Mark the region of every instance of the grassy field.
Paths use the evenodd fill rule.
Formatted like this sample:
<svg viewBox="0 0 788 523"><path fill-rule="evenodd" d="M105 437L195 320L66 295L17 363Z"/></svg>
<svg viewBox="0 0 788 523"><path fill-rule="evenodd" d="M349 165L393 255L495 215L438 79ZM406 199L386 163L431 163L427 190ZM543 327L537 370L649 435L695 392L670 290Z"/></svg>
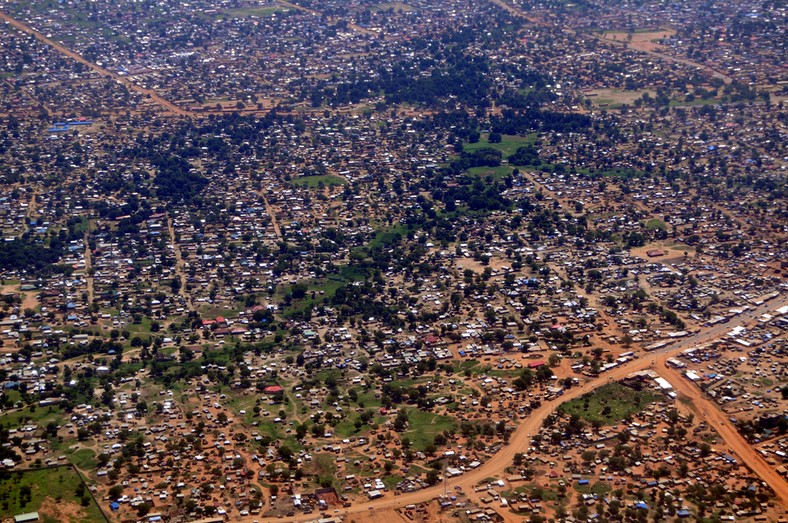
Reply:
<svg viewBox="0 0 788 523"><path fill-rule="evenodd" d="M480 363L477 359L468 359L467 360L463 360L459 362L455 362L455 373L462 373L466 370L474 371L478 367Z"/></svg>
<svg viewBox="0 0 788 523"><path fill-rule="evenodd" d="M324 278L302 281L307 286L305 298L300 299L293 299L291 304L283 310L282 314L286 317L291 317L293 313L302 311L309 307L331 299L339 288L348 283L356 281L360 281L364 279L364 275L355 268L347 265L342 267L335 273L330 274ZM283 292L290 292L289 288L285 287ZM279 293L280 299L283 295L281 290ZM315 294L314 298L312 295L313 291Z"/></svg>
<svg viewBox="0 0 788 523"><path fill-rule="evenodd" d="M428 445L432 444L436 435L443 432L454 428L454 422L452 418L414 409L408 410L408 417L409 421L407 430L402 434L410 439L412 448L419 450L424 450Z"/></svg>
<svg viewBox="0 0 788 523"><path fill-rule="evenodd" d="M245 18L254 16L257 17L269 17L275 13L288 10L281 7L275 6L269 6L265 7L258 7L238 8L223 10L219 15L220 18Z"/></svg>
<svg viewBox="0 0 788 523"><path fill-rule="evenodd" d="M592 485L590 484L584 485L580 485L574 481L573 486L576 491L582 494L596 494L600 496L603 496L608 493L611 489L610 485L602 482L597 482Z"/></svg>
<svg viewBox="0 0 788 523"><path fill-rule="evenodd" d="M693 106L714 105L722 103L720 99L714 97L705 99L698 97L691 101L672 99L668 102L670 107L689 107Z"/></svg>
<svg viewBox="0 0 788 523"><path fill-rule="evenodd" d="M371 10L376 12L381 11L385 11L391 9L396 12L411 12L415 10L414 8L407 4L399 2L386 2L377 4L372 7Z"/></svg>
<svg viewBox="0 0 788 523"><path fill-rule="evenodd" d="M606 424L614 424L641 410L657 398L649 391L636 391L619 383L610 383L578 398L563 404L559 407L561 411L570 415L575 414L581 418L592 422L596 420Z"/></svg>
<svg viewBox="0 0 788 523"><path fill-rule="evenodd" d="M406 226L401 224L383 228L376 231L374 238L367 243L366 248L371 249L377 247L384 247L393 243L397 238L397 234L400 237L406 237L408 230Z"/></svg>
<svg viewBox="0 0 788 523"><path fill-rule="evenodd" d="M106 520L99 508L90 496L87 487L73 468L66 466L61 467L24 471L0 471L0 517L5 518L22 513L39 511L40 521L47 523L69 522L74 523L104 523ZM29 491L29 496L24 495Z"/></svg>
<svg viewBox="0 0 788 523"><path fill-rule="evenodd" d="M482 178L490 177L495 180L500 180L511 174L513 170L513 168L507 165L503 165L496 167L476 167L468 169L468 174Z"/></svg>
<svg viewBox="0 0 788 523"><path fill-rule="evenodd" d="M95 453L89 449L80 449L67 456L68 460L76 466L84 471L85 470L90 470L96 468L97 464L95 458Z"/></svg>
<svg viewBox="0 0 788 523"><path fill-rule="evenodd" d="M649 230L657 230L655 229L667 230L666 224L662 220L654 218L656 219L651 219L646 222L646 229Z"/></svg>
<svg viewBox="0 0 788 523"><path fill-rule="evenodd" d="M315 189L322 185L328 187L342 185L346 185L348 181L341 177L333 175L316 175L314 176L304 176L296 178L290 181L292 184L297 186Z"/></svg>
<svg viewBox="0 0 788 523"><path fill-rule="evenodd" d="M517 148L529 145L533 145L537 137L536 133L532 133L526 136L508 135L503 135L500 143L488 143L489 133L483 133L477 143L467 143L462 146L466 152L473 152L479 149L489 147L496 149L502 152L504 159L516 152Z"/></svg>
<svg viewBox="0 0 788 523"><path fill-rule="evenodd" d="M60 421L62 414L62 410L56 406L39 407L37 406L30 406L14 411L4 413L0 421L0 427L13 428L18 428L29 421L40 426L44 426L51 421Z"/></svg>

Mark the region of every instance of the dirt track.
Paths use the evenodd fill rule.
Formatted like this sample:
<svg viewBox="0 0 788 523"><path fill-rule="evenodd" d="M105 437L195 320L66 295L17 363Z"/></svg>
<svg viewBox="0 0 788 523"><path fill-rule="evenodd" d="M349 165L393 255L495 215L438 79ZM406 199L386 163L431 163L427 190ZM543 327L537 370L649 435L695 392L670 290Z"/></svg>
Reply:
<svg viewBox="0 0 788 523"><path fill-rule="evenodd" d="M188 306L189 310L194 311L194 306L187 288L187 279L185 269L185 265L178 245L176 239L174 228L172 223L172 219L168 214L166 221L171 245L176 261L175 269L181 284L179 290L180 295Z"/></svg>
<svg viewBox="0 0 788 523"><path fill-rule="evenodd" d="M24 23L13 18L0 11L0 20L6 21L17 29L33 36L38 40L43 43L50 46L64 55L88 67L94 71L105 77L109 76L113 79L125 85L131 90L138 92L149 98L170 113L181 116L190 116L190 112L182 109L158 95L155 91L149 90L137 85L126 78L111 72L87 60L73 51L57 43L31 27Z"/></svg>
<svg viewBox="0 0 788 523"><path fill-rule="evenodd" d="M540 429L545 418L561 404L593 390L607 383L625 378L629 374L652 367L659 370L661 375L665 370L664 360L688 348L720 338L737 325L742 325L765 313L788 303L788 297L780 296L739 316L727 324L716 325L687 338L681 339L658 351L647 354L566 392L559 398L546 402L518 427L510 439L510 443L481 466L456 478L447 480L448 489L452 491L458 486L473 500L477 499L472 488L486 478L502 476L505 468L510 466L514 454L528 450L531 436ZM671 383L681 392L699 403L705 411L711 413L710 424L719 430L720 434L743 462L776 492L777 502L788 508L788 483L764 462L725 419L715 406L699 397L700 393L683 378L669 375ZM364 503L358 503L340 512L344 515L358 515L371 511L384 511L430 500L442 495L444 491L443 483L435 486L415 492ZM310 514L299 514L286 520L291 522L308 521L316 518ZM523 520L506 510L499 511L505 522ZM282 521L282 518L263 518L259 521Z"/></svg>
<svg viewBox="0 0 788 523"><path fill-rule="evenodd" d="M701 391L674 369L664 366L664 355L661 362L655 370L672 384L676 392L688 397L694 406L696 416L704 420L717 431L724 441L728 448L732 449L742 462L757 475L774 489L776 496L784 501L784 505L788 506L788 482L779 475L763 458L759 453L755 451L739 433L733 424L718 409L716 404L706 399Z"/></svg>

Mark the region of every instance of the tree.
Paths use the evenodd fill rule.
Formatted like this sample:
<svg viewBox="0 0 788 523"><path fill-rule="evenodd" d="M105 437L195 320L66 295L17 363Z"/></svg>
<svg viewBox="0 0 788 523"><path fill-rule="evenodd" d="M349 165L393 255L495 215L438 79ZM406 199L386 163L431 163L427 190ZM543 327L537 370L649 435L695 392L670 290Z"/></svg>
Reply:
<svg viewBox="0 0 788 523"><path fill-rule="evenodd" d="M152 507L150 503L146 502L144 502L138 505L137 506L137 511L139 516L141 517L145 517L150 511Z"/></svg>
<svg viewBox="0 0 788 523"><path fill-rule="evenodd" d="M436 470L432 469L427 472L426 477L426 481L428 485L434 485L438 483L439 479L439 472Z"/></svg>

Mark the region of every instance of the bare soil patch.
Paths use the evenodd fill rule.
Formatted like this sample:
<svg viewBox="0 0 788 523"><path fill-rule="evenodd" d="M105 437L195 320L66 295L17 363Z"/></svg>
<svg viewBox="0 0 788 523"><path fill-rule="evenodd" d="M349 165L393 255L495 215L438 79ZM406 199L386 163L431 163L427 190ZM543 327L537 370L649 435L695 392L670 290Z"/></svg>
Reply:
<svg viewBox="0 0 788 523"><path fill-rule="evenodd" d="M602 35L603 38L609 40L628 43L628 46L633 49L645 51L658 51L665 48L657 42L660 40L669 37L675 34L675 31L670 29L662 29L655 31L630 33L624 32L607 32Z"/></svg>
<svg viewBox="0 0 788 523"><path fill-rule="evenodd" d="M51 497L47 496L42 502L38 511L40 515L62 522L70 522L85 521L87 515L83 508L76 504L63 501L57 501Z"/></svg>

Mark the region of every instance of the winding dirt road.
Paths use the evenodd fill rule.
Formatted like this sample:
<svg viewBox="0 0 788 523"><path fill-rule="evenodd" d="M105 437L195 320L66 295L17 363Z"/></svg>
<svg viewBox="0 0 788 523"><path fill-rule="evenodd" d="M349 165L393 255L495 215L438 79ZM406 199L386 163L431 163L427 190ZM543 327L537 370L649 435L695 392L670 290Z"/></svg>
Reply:
<svg viewBox="0 0 788 523"><path fill-rule="evenodd" d="M475 498L473 488L487 478L503 476L505 468L510 467L514 453L527 451L532 435L537 433L546 418L562 403L574 399L607 383L620 380L634 372L657 367L660 374L666 374L674 387L712 414L711 419L707 418L743 462L774 490L778 502L788 509L788 483L764 462L724 418L715 405L703 399L698 391L683 378L669 373L663 364L667 358L689 348L721 338L735 326L747 324L763 314L788 303L788 297L782 295L740 315L727 324L714 325L690 337L681 339L653 353L645 353L641 357L616 368L577 387L567 390L561 397L545 402L528 417L513 433L509 444L481 466L447 482L448 489L454 491L455 487L460 487L471 499ZM380 511L401 508L409 504L421 503L442 496L445 485L440 484L423 490L354 505L341 511L342 515L355 516L371 511ZM298 514L284 520L290 522L310 521L317 518L312 514ZM507 521L522 521L521 517L516 518L506 509L499 513ZM243 518L238 521L257 519L268 522L283 521L282 518Z"/></svg>
<svg viewBox="0 0 788 523"><path fill-rule="evenodd" d="M96 72L105 77L110 77L120 83L132 90L144 95L170 113L180 116L190 116L191 113L179 107L165 99L152 90L143 88L124 77L109 71L98 65L89 61L73 51L54 41L28 25L11 17L0 11L0 19L7 22L14 27L21 31L31 35L41 42L53 48L62 54L86 66Z"/></svg>

